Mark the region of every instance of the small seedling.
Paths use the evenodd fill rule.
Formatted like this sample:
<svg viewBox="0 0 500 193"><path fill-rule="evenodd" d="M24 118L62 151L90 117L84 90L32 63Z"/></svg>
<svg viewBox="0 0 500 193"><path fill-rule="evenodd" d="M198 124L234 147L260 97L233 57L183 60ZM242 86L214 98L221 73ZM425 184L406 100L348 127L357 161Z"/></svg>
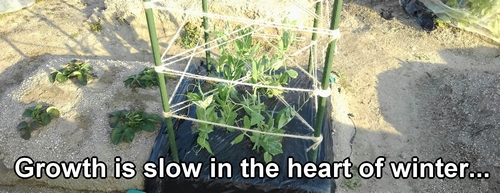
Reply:
<svg viewBox="0 0 500 193"><path fill-rule="evenodd" d="M183 26L183 30L180 35L180 39L178 39L176 40L176 44L180 45L182 48L186 49L190 49L194 47L200 39L201 38L201 34L200 27L193 24L189 22L188 22Z"/></svg>
<svg viewBox="0 0 500 193"><path fill-rule="evenodd" d="M75 59L65 64L62 69L56 70L50 73L50 82L53 83L56 81L60 83L64 83L65 82L69 79L73 77L76 77L79 83L84 84L82 85L87 85L89 78L97 78L97 76L91 72L93 67L89 64L80 60Z"/></svg>
<svg viewBox="0 0 500 193"><path fill-rule="evenodd" d="M55 118L59 117L59 111L55 107L51 107L40 104L28 108L23 112L22 116L25 117L31 118L31 120L29 121L22 121L17 127L21 132L21 137L26 140L30 139L32 130L36 130L42 127L47 125Z"/></svg>
<svg viewBox="0 0 500 193"><path fill-rule="evenodd" d="M157 73L154 68L145 68L139 73L138 74L129 76L124 82L126 87L134 87L151 88L155 86L158 86L158 77ZM176 79L176 76L171 74L166 73L165 76L168 78L172 79Z"/></svg>
<svg viewBox="0 0 500 193"><path fill-rule="evenodd" d="M361 178L358 173L358 169L357 166L353 166L350 172L352 173L353 177L349 179L344 179L344 187L346 187L352 190L359 188L362 186Z"/></svg>
<svg viewBox="0 0 500 193"><path fill-rule="evenodd" d="M112 143L116 145L123 141L129 143L133 141L136 132L143 130L149 132L153 132L158 125L158 124L162 122L162 118L157 115L153 114L149 114L143 111L139 110L134 111L130 112L126 110L119 110L109 114L109 124L112 129L111 136Z"/></svg>
<svg viewBox="0 0 500 193"><path fill-rule="evenodd" d="M93 22L95 23L91 23L90 26L91 31L98 32L100 32L102 30L102 26L100 22Z"/></svg>

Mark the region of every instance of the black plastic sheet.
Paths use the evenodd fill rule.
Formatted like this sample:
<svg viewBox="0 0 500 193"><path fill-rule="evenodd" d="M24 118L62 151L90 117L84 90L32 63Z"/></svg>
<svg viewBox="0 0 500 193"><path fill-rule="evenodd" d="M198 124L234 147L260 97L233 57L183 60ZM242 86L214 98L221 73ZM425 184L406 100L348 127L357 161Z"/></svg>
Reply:
<svg viewBox="0 0 500 193"><path fill-rule="evenodd" d="M429 32L434 30L437 28L435 22L435 20L437 17L432 11L425 6L425 4L418 0L400 0L401 5L410 16L425 30Z"/></svg>
<svg viewBox="0 0 500 193"><path fill-rule="evenodd" d="M304 164L309 161L308 156L312 151L307 151L314 141L308 140L284 137L282 141L283 153L273 157L273 161L280 166L280 174L275 179L263 178L244 179L241 175L240 162L246 158L255 157L257 161L264 163L263 150L259 153L251 149L253 144L247 137L240 143L233 145L231 143L237 135L242 133L239 131L229 132L224 128L215 127L213 132L209 135L209 142L214 155L209 154L206 150L201 150L196 141L197 135L192 132L192 121L174 119L175 135L180 162L192 162L196 163L201 162L203 165L200 177L196 179L179 177L175 179L166 177L162 179L158 178L146 179L145 184L145 191L151 193L180 192L184 193L197 192L215 192L219 193L240 192L316 192L320 193L335 192L335 183L333 179L307 178L287 178L287 157L293 157L294 161ZM314 125L316 111L314 99L309 93L288 91L283 95L285 100L294 108L304 105L298 113L307 121L309 125ZM319 146L317 163L324 161L331 163L333 159L333 151L331 113L331 105L329 101L322 129L323 141ZM170 155L169 145L165 122L158 135L149 160L157 164L160 157L164 158L166 163L173 161ZM210 160L214 156L218 162L229 162L232 166L232 178L210 178ZM294 118L283 129L289 134L312 136L313 132L298 119ZM182 82L181 89L174 95L173 104L186 100L185 93L193 91L194 80L186 79ZM312 80L304 74L300 74L297 78L292 80L287 87L304 88L312 89ZM265 103L269 109L281 109L285 106L277 99L267 99ZM192 104L190 109L183 112L189 117L196 118L195 111L196 106ZM191 67L191 73L197 70Z"/></svg>

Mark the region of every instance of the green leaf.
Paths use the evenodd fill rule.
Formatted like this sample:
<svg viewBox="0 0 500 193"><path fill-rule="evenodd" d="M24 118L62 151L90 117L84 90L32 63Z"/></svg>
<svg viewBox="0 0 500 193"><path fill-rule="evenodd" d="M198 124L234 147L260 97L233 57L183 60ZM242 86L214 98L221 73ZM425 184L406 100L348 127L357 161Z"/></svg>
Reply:
<svg viewBox="0 0 500 193"><path fill-rule="evenodd" d="M112 143L116 145L120 143L123 139L125 135L125 133L126 127L124 125L120 125L118 126L112 130L111 135L111 137Z"/></svg>
<svg viewBox="0 0 500 193"><path fill-rule="evenodd" d="M267 152L265 152L264 155L264 160L266 163L270 163L268 162L272 161L272 155Z"/></svg>
<svg viewBox="0 0 500 193"><path fill-rule="evenodd" d="M234 48L236 52L242 52L243 50L243 42L240 40L236 39L235 41Z"/></svg>
<svg viewBox="0 0 500 193"><path fill-rule="evenodd" d="M231 111L231 112L227 118L226 120L226 124L230 125L234 125L236 119L238 115L236 112Z"/></svg>
<svg viewBox="0 0 500 193"><path fill-rule="evenodd" d="M277 155L281 153L283 153L282 146L282 144L280 142L276 141L267 141L267 143L262 147L266 150L265 151L272 155Z"/></svg>
<svg viewBox="0 0 500 193"><path fill-rule="evenodd" d="M290 76L286 73L285 73L281 74L281 75L278 80L280 84L286 84L288 81Z"/></svg>
<svg viewBox="0 0 500 193"><path fill-rule="evenodd" d="M51 121L51 119L50 115L46 113L42 113L41 116L41 125L44 126L48 125Z"/></svg>
<svg viewBox="0 0 500 193"><path fill-rule="evenodd" d="M63 73L58 73L56 76L56 78L57 82L62 83L66 82L68 80L68 76L67 78Z"/></svg>
<svg viewBox="0 0 500 193"><path fill-rule="evenodd" d="M31 135L31 129L27 127L22 129L21 128L20 134L23 139L28 140L30 139Z"/></svg>
<svg viewBox="0 0 500 193"><path fill-rule="evenodd" d="M60 116L60 114L59 110L54 107L51 107L47 108L46 112L47 110L47 113L51 116L49 117L55 118Z"/></svg>
<svg viewBox="0 0 500 193"><path fill-rule="evenodd" d="M280 129L284 126L290 121L292 120L295 115L292 111L291 107L287 107L279 111L276 117L276 123L275 123L277 128Z"/></svg>
<svg viewBox="0 0 500 193"><path fill-rule="evenodd" d="M86 75L78 75L77 77L77 81L78 80L80 84L85 85L87 85L88 82L87 77Z"/></svg>
<svg viewBox="0 0 500 193"><path fill-rule="evenodd" d="M281 51L285 51L284 46L284 44L283 39L280 39L278 43L278 47Z"/></svg>
<svg viewBox="0 0 500 193"><path fill-rule="evenodd" d="M129 76L124 82L125 86L128 87L132 87L133 82L136 81L135 76L137 75L131 75L133 76Z"/></svg>
<svg viewBox="0 0 500 193"><path fill-rule="evenodd" d="M87 72L91 71L93 69L91 65L88 63L84 63L82 62L84 61L79 61L83 63L81 65L80 68L81 70Z"/></svg>
<svg viewBox="0 0 500 193"><path fill-rule="evenodd" d="M198 106L196 108L196 116L198 119L202 119L206 114L205 113L205 109L202 108Z"/></svg>
<svg viewBox="0 0 500 193"><path fill-rule="evenodd" d="M21 121L23 122L19 123L17 127L16 127L18 130L26 128L29 128L28 123L25 121Z"/></svg>
<svg viewBox="0 0 500 193"><path fill-rule="evenodd" d="M239 102L240 100L238 93L235 89L232 89L231 93L230 91L230 95L231 99L235 100L235 102Z"/></svg>
<svg viewBox="0 0 500 193"><path fill-rule="evenodd" d="M286 69L286 73L292 78L296 78L298 75L298 74L295 70L291 69L287 70Z"/></svg>
<svg viewBox="0 0 500 193"><path fill-rule="evenodd" d="M256 124L261 122L264 121L265 117L260 114L260 112L252 112L251 115L251 125L256 125Z"/></svg>
<svg viewBox="0 0 500 193"><path fill-rule="evenodd" d="M203 148L204 148L211 154L213 154L211 149L210 146L210 145L207 140L201 137L198 137L197 139L197 143Z"/></svg>
<svg viewBox="0 0 500 193"><path fill-rule="evenodd" d="M72 73L67 76L69 77L78 76L82 76L82 73L78 71L73 71Z"/></svg>
<svg viewBox="0 0 500 193"><path fill-rule="evenodd" d="M256 42L258 43L252 48L251 55L255 55L258 51L260 47L260 43L262 42L258 41L260 42Z"/></svg>
<svg viewBox="0 0 500 193"><path fill-rule="evenodd" d="M155 129L155 124L153 123L147 123L142 125L142 130L149 132L153 132Z"/></svg>
<svg viewBox="0 0 500 193"><path fill-rule="evenodd" d="M195 101L199 101L203 99L202 95L201 94L189 92L188 94L187 92L187 97L190 101L194 102Z"/></svg>
<svg viewBox="0 0 500 193"><path fill-rule="evenodd" d="M27 110L26 108L22 115L22 117L32 117L33 110L29 108Z"/></svg>
<svg viewBox="0 0 500 193"><path fill-rule="evenodd" d="M242 134L238 135L231 143L231 145L234 145L240 143L243 139L245 135L243 132Z"/></svg>
<svg viewBox="0 0 500 193"><path fill-rule="evenodd" d="M109 123L110 127L114 128L118 125L120 121L120 117L118 116L110 116L110 118Z"/></svg>
<svg viewBox="0 0 500 193"><path fill-rule="evenodd" d="M248 129L250 129L252 125L251 124L249 117L246 115L244 117L244 127Z"/></svg>
<svg viewBox="0 0 500 193"><path fill-rule="evenodd" d="M149 114L146 116L144 116L146 121L154 123L161 123L163 121L161 117L155 114Z"/></svg>
<svg viewBox="0 0 500 193"><path fill-rule="evenodd" d="M57 75L59 72L58 71L54 71L50 73L49 79L51 83L54 83L56 79Z"/></svg>
<svg viewBox="0 0 500 193"><path fill-rule="evenodd" d="M131 143L133 140L134 139L136 130L133 128L132 128L129 127L125 129L124 134L124 141L128 143Z"/></svg>
<svg viewBox="0 0 500 193"><path fill-rule="evenodd" d="M196 105L204 109L208 109L206 108L211 104L213 99L213 95L211 95L207 97L203 100L197 101L193 101Z"/></svg>
<svg viewBox="0 0 500 193"><path fill-rule="evenodd" d="M42 110L43 106L42 104L39 104L35 106L34 111L40 112Z"/></svg>
<svg viewBox="0 0 500 193"><path fill-rule="evenodd" d="M31 122L31 123L29 127L30 128L34 130L36 130L40 127L38 123L35 121Z"/></svg>
<svg viewBox="0 0 500 193"><path fill-rule="evenodd" d="M119 123L122 118L124 117L127 112L126 110L118 110L120 111L115 111L109 114L109 119L110 117L109 124L111 128L115 128Z"/></svg>

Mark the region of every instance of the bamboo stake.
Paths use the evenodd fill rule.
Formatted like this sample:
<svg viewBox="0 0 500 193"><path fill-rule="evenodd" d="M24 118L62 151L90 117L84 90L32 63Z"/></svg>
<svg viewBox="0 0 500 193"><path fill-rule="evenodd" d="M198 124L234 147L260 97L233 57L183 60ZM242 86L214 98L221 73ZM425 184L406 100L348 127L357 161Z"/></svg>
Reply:
<svg viewBox="0 0 500 193"><path fill-rule="evenodd" d="M145 10L148 27L150 38L154 59L155 65L160 67L161 63L161 59L160 55L158 42L155 25L153 12L151 8L146 8ZM176 148L175 134L173 129L172 118L168 117L166 120L168 136L169 137L171 153L174 161L179 162L177 147ZM160 91L162 102L164 112L170 112L170 108L168 96L166 89L166 83L165 78L163 73L157 73L159 83ZM144 2L150 2L150 0L144 0Z"/></svg>
<svg viewBox="0 0 500 193"><path fill-rule="evenodd" d="M329 80L336 48L337 39L333 39L329 44L327 48L327 54L325 60L325 64L323 73L322 78L322 89L327 90L330 85ZM315 131L314 134L315 137L320 137L322 130L322 125L324 120L326 108L326 101L328 97L319 97L319 105L316 116L316 120L314 126ZM343 0L335 0L334 5L332 12L332 16L330 26L330 30L337 30L339 27ZM313 150L312 155L310 159L314 162L316 162L319 148Z"/></svg>
<svg viewBox="0 0 500 193"><path fill-rule="evenodd" d="M308 67L308 73L311 74L314 69L313 68L312 62L313 53L317 52L316 51L317 44L313 44L315 45L312 45L310 54L309 58ZM321 15L321 11L322 5L321 7L321 2L317 2L316 5L316 10L315 12L318 17ZM311 39L313 42L317 40L317 34L315 29L313 33ZM319 19L318 18L314 18L313 28L317 28Z"/></svg>
<svg viewBox="0 0 500 193"><path fill-rule="evenodd" d="M204 39L205 43L209 41L209 33L207 32L208 30L208 18L205 16L203 16L203 24L205 32L204 33ZM204 53L206 53L206 58L207 70L210 71L211 67L209 59L210 59L210 52L208 49L211 47L207 44L206 46L205 44L205 49L207 49L208 50ZM202 8L204 13L207 13L208 11L207 4L206 0L202 0Z"/></svg>

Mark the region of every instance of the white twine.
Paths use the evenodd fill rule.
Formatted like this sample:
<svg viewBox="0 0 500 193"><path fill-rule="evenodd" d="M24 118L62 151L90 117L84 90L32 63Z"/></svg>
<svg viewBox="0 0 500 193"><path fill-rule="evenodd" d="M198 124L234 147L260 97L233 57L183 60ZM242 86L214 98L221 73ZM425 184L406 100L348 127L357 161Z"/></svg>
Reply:
<svg viewBox="0 0 500 193"><path fill-rule="evenodd" d="M275 86L259 84L255 84L238 81L228 80L220 78L210 77L198 75L190 73L186 73L184 72L166 68L163 66L156 66L155 68L156 72L161 73L166 73L170 72L174 74L182 74L187 77L204 80L218 82L227 83L237 85L242 85L255 87L266 88L284 90L294 91L305 92L314 93L315 90L311 89L294 88L290 87Z"/></svg>
<svg viewBox="0 0 500 193"><path fill-rule="evenodd" d="M164 52L161 57L163 59L166 55L175 41L179 36L182 29L182 27L179 27L178 29L171 40L170 41L168 45L168 46ZM186 21L189 16L188 14L187 17L182 21L182 25L180 26L183 26L188 22ZM193 9L195 5L195 2L197 1L193 1L192 5L191 3L191 8L189 9Z"/></svg>
<svg viewBox="0 0 500 193"><path fill-rule="evenodd" d="M190 57L192 58L195 55L208 51L221 45L227 44L230 41L223 42L217 45L208 48L204 48L203 46L211 43L222 38L219 38L202 45L186 51L170 58L163 61L167 61L173 58L180 57L184 54L191 51L193 52L189 55L173 61L166 63L162 64L162 66L167 66L178 62ZM314 76L310 75L307 71L303 69L301 65L297 64L291 57L292 57L297 55L303 52L312 46L317 44L317 41L312 41L311 44L310 44L299 50L289 56L285 54L274 45L270 43L267 39L263 39L268 42L272 47L276 49L280 52L285 56L285 60L290 61L294 64L294 66L298 67L300 71L305 72L305 74L309 77L313 79L314 83L319 83L319 82ZM260 27L259 29L239 36L234 39L240 39L261 29ZM202 50L198 52L194 52L197 48L203 48ZM284 60L281 60L275 63L281 62ZM238 31L232 32L235 33L240 30L236 30Z"/></svg>
<svg viewBox="0 0 500 193"><path fill-rule="evenodd" d="M305 120L300 114L295 111L296 110L292 108L292 111L293 109L295 113L295 117L297 117L305 126L306 124L306 127L312 131L314 131L314 128L308 123ZM283 97L278 95L278 98L285 106L290 107L289 103L285 100L284 101Z"/></svg>
<svg viewBox="0 0 500 193"><path fill-rule="evenodd" d="M184 74L186 72L189 67L194 56L195 55L191 55L191 57L190 57L184 70ZM173 93L177 93L177 91L184 78L184 76L181 76L179 81L174 90ZM171 103L174 97L171 97L169 101L169 103ZM199 40L197 43L198 46L199 42Z"/></svg>
<svg viewBox="0 0 500 193"><path fill-rule="evenodd" d="M303 11L307 13L311 16L316 19L321 23L325 23L324 19L322 18L314 12L309 8L304 6L295 0L292 0L293 3L299 8ZM309 7L315 6L317 2L318 3L323 2L323 0L316 0L318 1L311 2L309 5Z"/></svg>
<svg viewBox="0 0 500 193"><path fill-rule="evenodd" d="M340 28L336 28L338 29L332 30L331 29L330 34L327 34L330 36L332 40L335 40L340 39L341 34L340 33Z"/></svg>
<svg viewBox="0 0 500 193"><path fill-rule="evenodd" d="M319 146L323 140L323 135L320 134L319 138L318 136L314 141L313 139L314 144L310 146L310 147L306 149L306 151L310 151L312 148L312 150L316 150Z"/></svg>
<svg viewBox="0 0 500 193"><path fill-rule="evenodd" d="M143 1L142 2L144 9L149 9L154 8L156 7L155 2L156 1L151 1L147 2Z"/></svg>
<svg viewBox="0 0 500 193"><path fill-rule="evenodd" d="M322 90L316 89L318 90L314 90L313 95L319 96L322 97L329 97L331 95L332 91L330 87L329 86L327 90Z"/></svg>
<svg viewBox="0 0 500 193"><path fill-rule="evenodd" d="M181 9L156 6L157 9L162 10L180 13L186 13L188 12L193 15L200 17L206 17L210 18L223 20L236 22L243 23L252 23L255 25L259 25L269 27L273 27L292 30L296 31L305 32L314 32L327 35L330 34L332 30L328 29L303 26L299 26L288 24L284 24L275 22L271 22L262 20L257 20L239 17L233 17L210 13L206 13L201 11L185 10Z"/></svg>
<svg viewBox="0 0 500 193"><path fill-rule="evenodd" d="M218 41L219 40L223 39L223 37L217 38L215 39L198 46L185 51L169 58L161 60L163 61L161 62L165 62L170 60L174 58L180 57L185 54L192 51L192 50L196 50L200 48L202 48L202 50L193 54L197 55L196 54L204 53L205 51L209 51L219 46L224 45L230 42L231 41L242 38L246 36L254 33L264 28L265 27L261 27L252 31L236 37L230 40L221 43L211 47L205 48L205 46L213 43ZM251 27L251 24L246 26L245 27L234 31L227 35L231 35L237 33L242 30L244 30ZM169 65L185 59L189 57L190 56L186 56L171 62L163 64L164 65Z"/></svg>
<svg viewBox="0 0 500 193"><path fill-rule="evenodd" d="M163 112L163 116L166 118L173 118L182 119L199 123L208 124L214 125L215 126L228 128L243 131L257 133L266 135L270 135L284 137L300 139L309 140L311 140L315 143L306 150L309 151L311 149L317 149L322 141L323 139L322 134L318 137L311 136L307 136L288 134L275 133L262 131L254 130L246 128L243 128L225 124L218 123L207 121L196 119L185 116L181 116L174 114L170 112Z"/></svg>

